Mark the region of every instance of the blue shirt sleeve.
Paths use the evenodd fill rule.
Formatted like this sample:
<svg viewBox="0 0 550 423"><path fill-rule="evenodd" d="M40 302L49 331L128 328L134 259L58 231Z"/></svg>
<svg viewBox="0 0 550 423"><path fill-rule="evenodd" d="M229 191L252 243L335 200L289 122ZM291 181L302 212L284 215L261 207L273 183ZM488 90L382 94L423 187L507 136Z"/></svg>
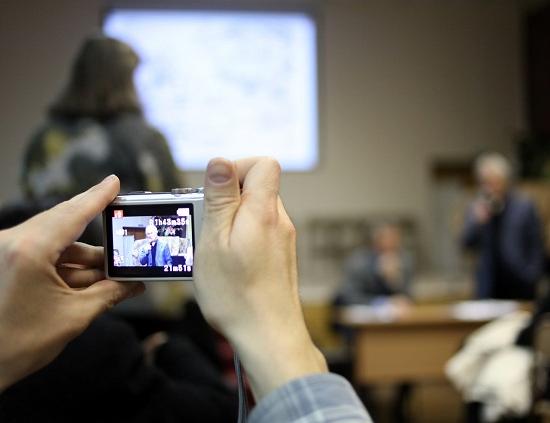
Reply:
<svg viewBox="0 0 550 423"><path fill-rule="evenodd" d="M335 374L325 373L311 375L291 381L265 397L252 411L248 420L249 423L287 422L313 423L332 422L344 422L351 423L360 422L373 423L360 400L347 380Z"/></svg>

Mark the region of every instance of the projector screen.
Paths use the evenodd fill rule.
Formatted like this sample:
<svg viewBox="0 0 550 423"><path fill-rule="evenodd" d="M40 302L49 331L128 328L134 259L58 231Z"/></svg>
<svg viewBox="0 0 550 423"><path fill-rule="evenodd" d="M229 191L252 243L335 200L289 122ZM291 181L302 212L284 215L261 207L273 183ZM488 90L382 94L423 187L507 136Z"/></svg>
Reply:
<svg viewBox="0 0 550 423"><path fill-rule="evenodd" d="M126 42L134 48L141 60L134 78L147 120L167 137L177 165L183 170L204 170L209 159L218 156L234 159L254 155L267 155L277 158L285 171L309 171L318 164L317 32L315 22L311 15L301 12L255 12L180 10L111 9L104 18L104 30L106 34Z"/></svg>

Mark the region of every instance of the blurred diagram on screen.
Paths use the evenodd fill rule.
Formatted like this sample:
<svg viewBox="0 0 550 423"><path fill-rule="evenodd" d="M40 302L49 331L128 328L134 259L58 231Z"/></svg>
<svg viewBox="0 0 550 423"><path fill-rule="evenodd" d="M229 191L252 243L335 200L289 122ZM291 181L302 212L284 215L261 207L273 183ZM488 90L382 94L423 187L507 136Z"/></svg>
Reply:
<svg viewBox="0 0 550 423"><path fill-rule="evenodd" d="M203 170L211 157L222 156L233 159L253 155L268 155L278 159L284 170L297 171L312 170L318 163L317 41L315 20L311 14L296 11L288 12L251 11L111 9L104 19L104 32L130 44L139 54L141 61L135 80L148 119L165 133L179 168L187 170Z"/></svg>

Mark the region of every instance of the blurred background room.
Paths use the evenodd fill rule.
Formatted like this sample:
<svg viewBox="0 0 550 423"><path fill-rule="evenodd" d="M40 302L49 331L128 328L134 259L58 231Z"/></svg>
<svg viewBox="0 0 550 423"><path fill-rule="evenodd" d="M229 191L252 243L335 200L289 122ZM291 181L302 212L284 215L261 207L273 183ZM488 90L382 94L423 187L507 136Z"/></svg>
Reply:
<svg viewBox="0 0 550 423"><path fill-rule="evenodd" d="M271 154L282 162L281 197L297 229L301 296L312 337L326 355L333 369L351 379L377 422L536 421L545 417L549 389L535 385L533 374L545 367L544 332L538 331L550 306L546 298L550 247L550 0L147 0L27 1L1 0L0 5L0 117L0 207L13 213L13 205L26 204L30 181L24 176L25 158L38 128L49 122L48 111L70 80L71 67L85 40L105 34L125 42L138 56L134 81L144 117L169 149L174 161L151 148L153 158L139 166L159 160L159 169L170 173L158 189L169 189L175 178L180 186L202 186L207 157ZM445 365L476 329L511 312L521 317L509 336L514 339L523 328L532 328L522 348L541 353L530 357L522 374L529 389L528 405L486 415L479 399L445 373ZM115 309L113 313L133 327L147 354L165 344L164 334L174 332L187 337L228 379L227 358L215 333L202 337L203 324L188 283L162 283L148 287L147 295ZM465 249L462 242L470 205L478 204L486 216L475 223L484 228L496 219L475 249ZM522 291L479 290L484 250L493 272L490 287L512 278L513 268L527 288ZM486 153L496 154L495 172L506 180L501 199L486 190L479 160ZM525 206L517 219L499 218L510 210L512 192ZM500 227L514 226L518 238L507 239ZM360 289L364 279L365 296L345 287L350 282ZM147 189L147 183L132 182L129 189ZM122 148L111 160L128 160ZM405 372L393 371L396 359L404 365ZM523 281L533 258L532 278ZM475 299L497 299L501 302L468 302ZM519 253L510 253L506 243L513 244Z"/></svg>

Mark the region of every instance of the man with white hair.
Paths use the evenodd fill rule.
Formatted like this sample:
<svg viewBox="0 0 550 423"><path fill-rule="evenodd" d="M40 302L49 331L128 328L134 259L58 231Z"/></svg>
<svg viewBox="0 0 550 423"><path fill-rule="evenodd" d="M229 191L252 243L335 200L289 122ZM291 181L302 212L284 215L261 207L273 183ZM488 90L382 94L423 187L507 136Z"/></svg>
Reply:
<svg viewBox="0 0 550 423"><path fill-rule="evenodd" d="M515 299L534 299L536 284L542 275L544 255L541 221L532 202L512 189L512 167L505 157L497 153L487 153L480 156L475 163L475 170L479 185L479 195L469 208L466 218L462 241L464 247L479 252L477 275L477 297L482 298Z"/></svg>
<svg viewBox="0 0 550 423"><path fill-rule="evenodd" d="M172 258L170 252L169 245L165 242L158 238L158 229L153 225L148 225L145 232L147 241L141 248L139 252L138 259L141 264L152 267L168 265L172 265Z"/></svg>

